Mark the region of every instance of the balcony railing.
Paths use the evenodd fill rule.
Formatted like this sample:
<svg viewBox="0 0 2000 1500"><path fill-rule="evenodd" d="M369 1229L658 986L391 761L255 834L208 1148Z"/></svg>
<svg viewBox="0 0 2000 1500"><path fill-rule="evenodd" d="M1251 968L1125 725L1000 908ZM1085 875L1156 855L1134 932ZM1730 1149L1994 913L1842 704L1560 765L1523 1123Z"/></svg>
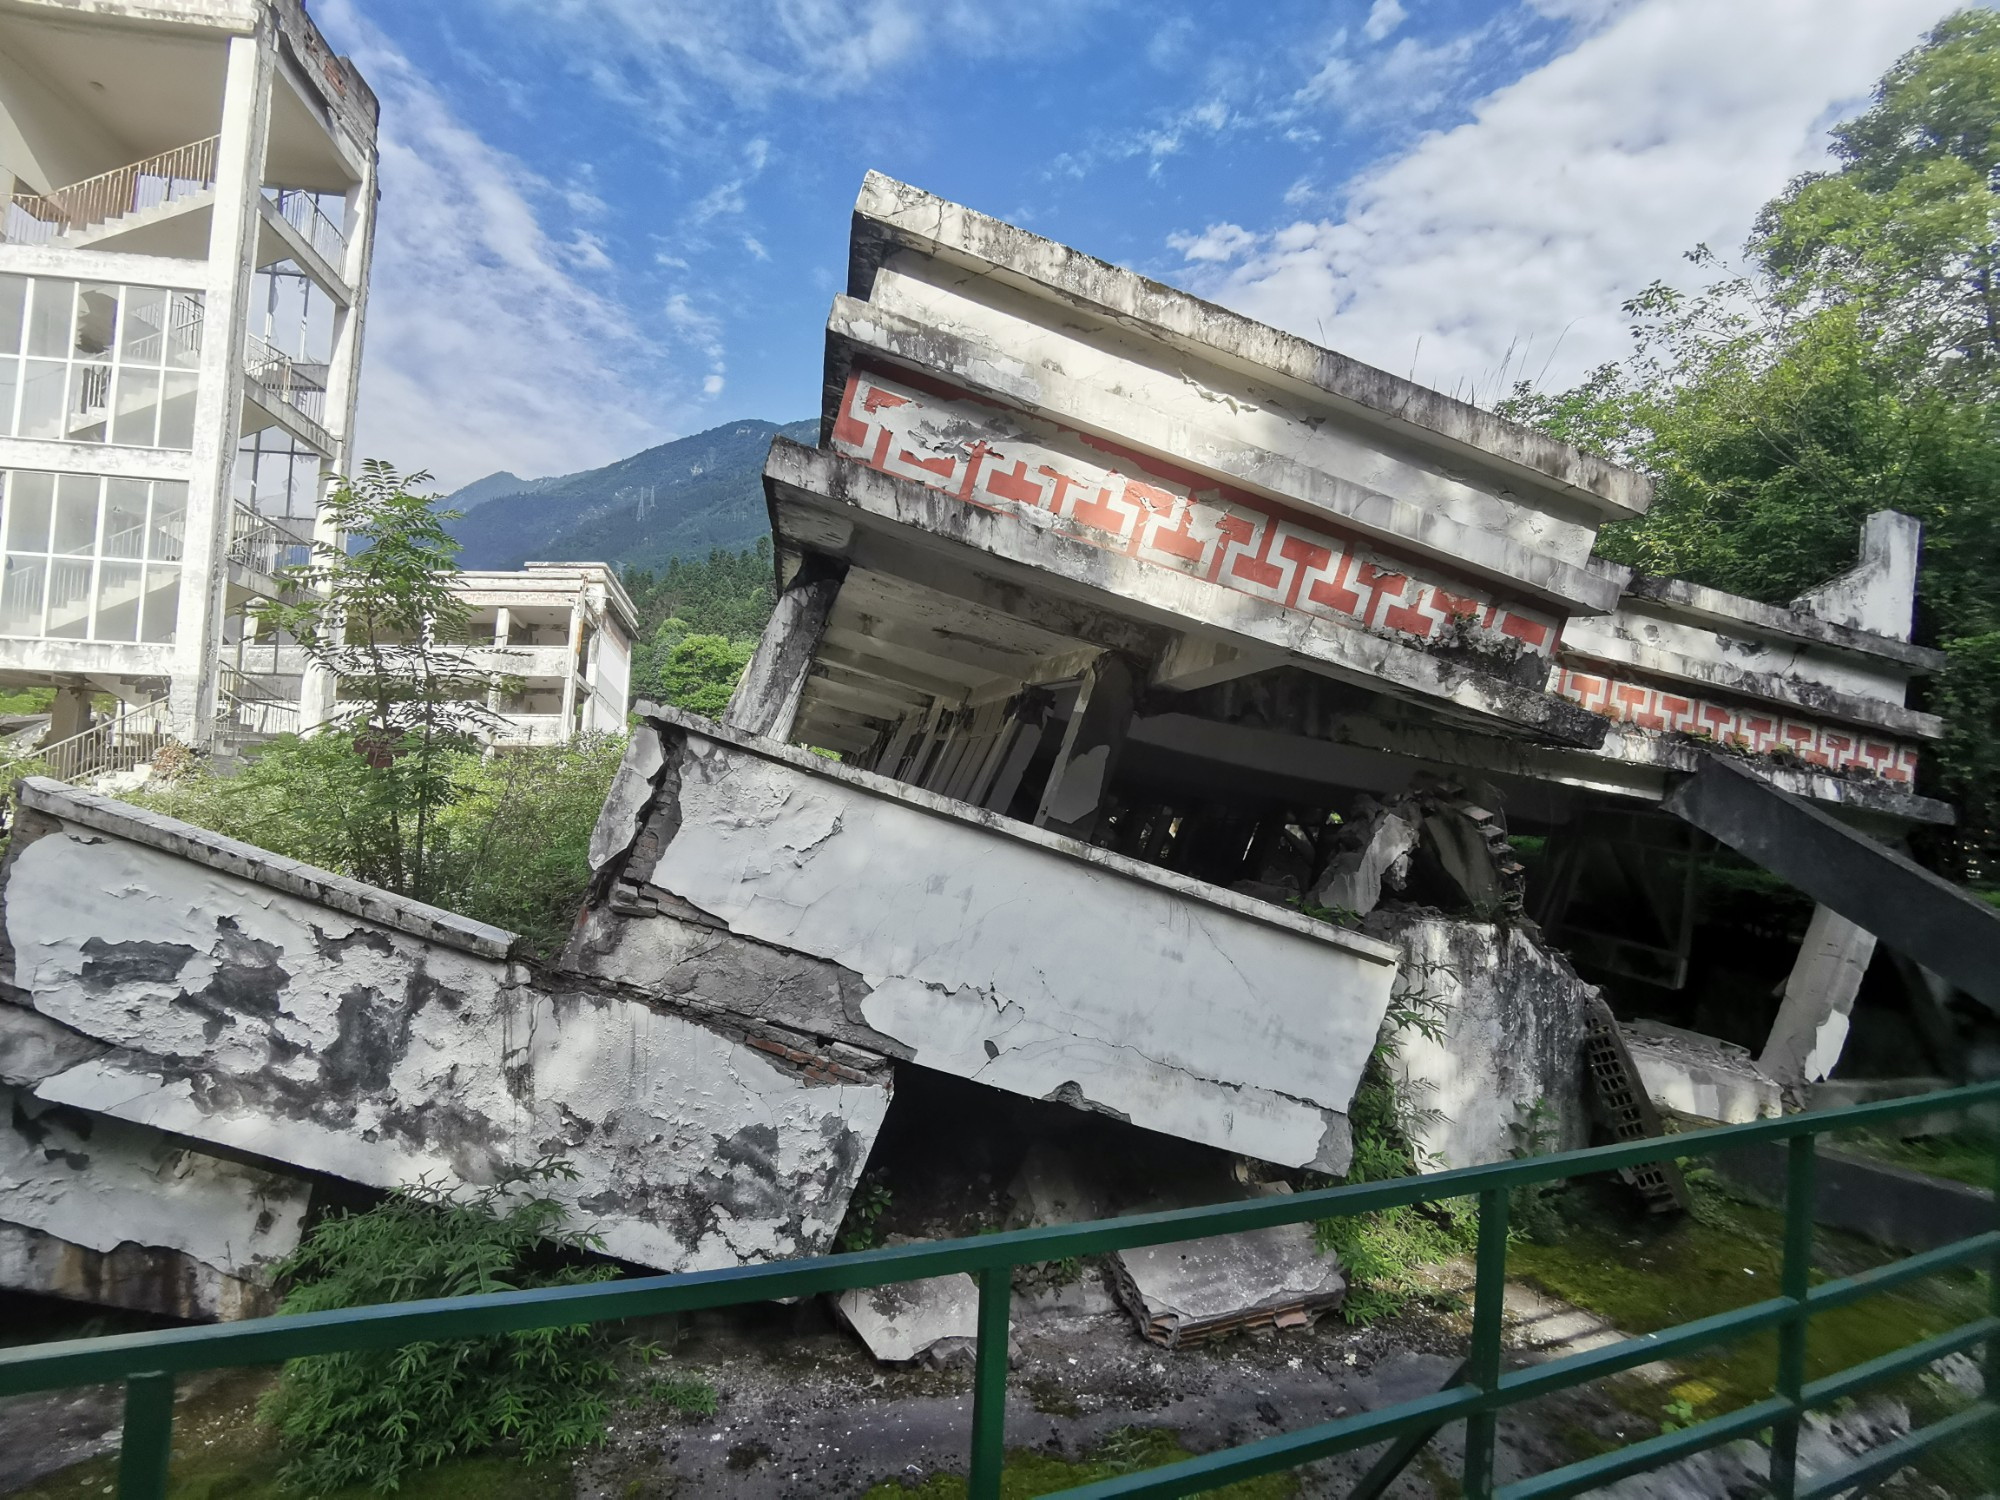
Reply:
<svg viewBox="0 0 2000 1500"><path fill-rule="evenodd" d="M315 435L324 438L327 364L297 361L264 339L253 335L247 340L246 375L270 397L288 406L309 422Z"/></svg>
<svg viewBox="0 0 2000 1500"><path fill-rule="evenodd" d="M337 271L342 267L346 246L345 236L321 208L314 194L297 189L268 189L269 194L279 214Z"/></svg>
<svg viewBox="0 0 2000 1500"><path fill-rule="evenodd" d="M11 243L38 244L133 213L161 206L214 187L216 152L219 137L212 136L98 175L47 194L15 193L9 202L0 237Z"/></svg>

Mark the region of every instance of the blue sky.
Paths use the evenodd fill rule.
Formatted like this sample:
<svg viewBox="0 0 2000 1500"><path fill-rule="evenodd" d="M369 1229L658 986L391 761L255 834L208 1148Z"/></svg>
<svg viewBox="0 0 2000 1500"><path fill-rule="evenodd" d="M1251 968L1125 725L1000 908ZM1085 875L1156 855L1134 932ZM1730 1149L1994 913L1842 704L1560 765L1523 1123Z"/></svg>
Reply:
<svg viewBox="0 0 2000 1500"><path fill-rule="evenodd" d="M816 410L825 311L843 280L848 213L863 173L872 167L1455 393L1487 400L1520 373L1559 383L1623 349L1619 301L1657 277L1677 278L1692 243L1734 247L1759 203L1823 159L1825 126L1858 106L1875 77L1952 6L1945 0L1332 0L1220 5L1076 0L313 0L314 14L383 98L383 193L363 382L359 450L458 484L503 467L524 475L574 471L743 415L790 421Z"/></svg>

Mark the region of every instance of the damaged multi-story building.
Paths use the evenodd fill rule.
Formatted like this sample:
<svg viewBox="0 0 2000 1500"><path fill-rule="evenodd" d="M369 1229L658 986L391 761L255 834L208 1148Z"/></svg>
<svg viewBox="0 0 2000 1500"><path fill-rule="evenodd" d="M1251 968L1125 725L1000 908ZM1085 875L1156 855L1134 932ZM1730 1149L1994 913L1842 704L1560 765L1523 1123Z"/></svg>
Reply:
<svg viewBox="0 0 2000 1500"><path fill-rule="evenodd" d="M964 1104L934 1152L970 1141L981 1109L1028 1140L1065 1120L1116 1133L1116 1147L1022 1170L1018 1209L1081 1212L1173 1197L1132 1164L1176 1160L1183 1192L1260 1191L1350 1165L1352 1101L1391 1018L1422 1012L1391 1064L1425 1100L1425 1158L1456 1166L1506 1156L1531 1112L1564 1144L1650 1125L1646 1101L1715 1119L1769 1111L1835 1066L1877 931L1939 985L1996 1000L1983 957L2000 917L1889 847L1952 813L1915 786L1937 719L1905 705L1937 654L1910 643L1919 536L1906 517L1872 516L1854 570L1783 608L1633 573L1593 555L1600 528L1646 512L1644 477L1477 409L908 186L871 174L855 208L847 287L830 312L819 445L775 440L765 472L780 597L723 723L646 709L593 837L594 889L557 964L527 964L512 937L53 783L28 783L4 885L9 991L0 1067L39 1187L1 1205L8 1275L122 1284L113 1204L134 1182L174 1177L201 1232L148 1229L201 1312L255 1302L262 1264L295 1241L309 1181L391 1186L427 1169L477 1181L503 1161L556 1152L579 1165L569 1195L624 1259L669 1270L825 1250L902 1090ZM1757 1057L1674 1026L1621 1026L1588 975L1686 988L1695 861L1718 845L1766 866L1819 903ZM1261 1291L1224 1294L1128 1256L1118 1279L1150 1337L1307 1316L1340 1290L1302 1231L1263 1243ZM97 1120L121 1163L87 1207L62 1185L67 1138ZM222 1251L202 1202L249 1173L263 1206ZM1531 882L1518 851L1545 840Z"/></svg>

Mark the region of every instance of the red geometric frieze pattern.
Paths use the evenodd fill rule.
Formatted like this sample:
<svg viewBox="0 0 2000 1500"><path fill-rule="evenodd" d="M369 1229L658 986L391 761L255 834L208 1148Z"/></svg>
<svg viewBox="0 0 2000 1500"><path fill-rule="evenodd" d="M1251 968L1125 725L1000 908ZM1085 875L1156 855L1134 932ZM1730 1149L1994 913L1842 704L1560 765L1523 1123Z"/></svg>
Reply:
<svg viewBox="0 0 2000 1500"><path fill-rule="evenodd" d="M834 448L885 473L916 481L988 511L1024 517L1036 511L1036 526L1288 608L1429 640L1439 638L1455 617L1476 637L1505 638L1547 657L1560 630L1555 616L1493 597L1475 585L1425 573L1319 521L1306 521L1248 494L1141 458L1135 453L948 387L921 389L907 379L857 371L848 378L833 435ZM1104 456L1103 464L1075 455L1077 445Z"/></svg>
<svg viewBox="0 0 2000 1500"><path fill-rule="evenodd" d="M1557 667L1554 688L1559 695L1600 716L1651 731L1687 733L1758 755L1785 751L1806 764L1835 771L1868 770L1889 781L1907 785L1914 783L1919 755L1914 747L1847 728L1791 717L1771 708L1725 704L1672 689L1619 679L1600 672Z"/></svg>

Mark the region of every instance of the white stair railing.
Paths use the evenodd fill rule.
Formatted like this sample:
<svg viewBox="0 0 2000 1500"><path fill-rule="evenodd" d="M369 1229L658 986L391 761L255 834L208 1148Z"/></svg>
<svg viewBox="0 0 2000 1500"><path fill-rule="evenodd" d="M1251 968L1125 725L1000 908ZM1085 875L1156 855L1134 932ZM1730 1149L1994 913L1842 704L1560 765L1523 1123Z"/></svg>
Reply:
<svg viewBox="0 0 2000 1500"><path fill-rule="evenodd" d="M250 335L246 354L246 374L272 397L289 405L317 427L324 422L327 366L323 363L308 363L297 361L261 337Z"/></svg>
<svg viewBox="0 0 2000 1500"><path fill-rule="evenodd" d="M46 194L15 193L10 200L1 236L9 243L43 243L62 235L175 201L214 187L217 135L109 171Z"/></svg>
<svg viewBox="0 0 2000 1500"><path fill-rule="evenodd" d="M252 572L274 577L283 567L305 565L312 560L313 540L310 521L297 521L263 515L250 506L237 501L233 510L231 535L228 547L229 558Z"/></svg>
<svg viewBox="0 0 2000 1500"><path fill-rule="evenodd" d="M151 758L168 737L171 724L165 698L133 707L64 739L15 754L5 763L10 766L39 761L52 778L72 784L90 776L131 769Z"/></svg>
<svg viewBox="0 0 2000 1500"><path fill-rule="evenodd" d="M298 733L302 722L299 704L295 699L273 693L231 666L223 665L218 684L217 720L222 726L261 736Z"/></svg>

